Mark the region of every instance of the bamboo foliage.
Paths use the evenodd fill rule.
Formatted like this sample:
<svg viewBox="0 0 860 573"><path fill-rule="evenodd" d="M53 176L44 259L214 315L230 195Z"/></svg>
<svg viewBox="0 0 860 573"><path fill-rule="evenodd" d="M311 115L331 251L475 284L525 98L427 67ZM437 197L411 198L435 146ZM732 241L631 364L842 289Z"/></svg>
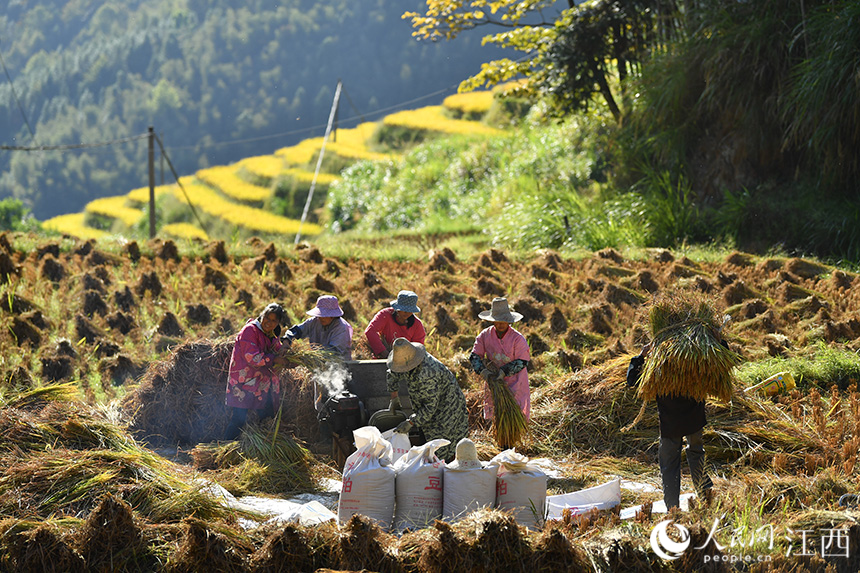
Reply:
<svg viewBox="0 0 860 573"><path fill-rule="evenodd" d="M652 347L640 379L639 396L644 400L651 400L659 396L679 396L702 400L710 396L726 401L732 397L734 377L733 369L740 363L740 356L721 345L721 326L714 307L705 300L692 294L675 291L667 294L654 301L649 310L649 323L652 341Z"/></svg>

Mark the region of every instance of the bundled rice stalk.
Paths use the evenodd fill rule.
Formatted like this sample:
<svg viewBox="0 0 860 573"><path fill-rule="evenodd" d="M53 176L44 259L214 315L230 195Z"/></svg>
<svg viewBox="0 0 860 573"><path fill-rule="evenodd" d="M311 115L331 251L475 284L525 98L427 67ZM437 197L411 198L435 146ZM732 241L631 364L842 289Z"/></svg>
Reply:
<svg viewBox="0 0 860 573"><path fill-rule="evenodd" d="M80 399L79 391L75 383L66 383L43 386L26 392L13 395L10 400L5 401L4 406L15 408L24 409L42 406L47 402L53 401L68 402L76 401Z"/></svg>
<svg viewBox="0 0 860 573"><path fill-rule="evenodd" d="M721 323L713 306L698 295L676 291L655 299L649 310L649 322L652 346L639 382L638 396L647 402L659 396L677 396L703 400L709 396L725 401L732 398L734 378L733 370L741 361L741 357L721 344Z"/></svg>
<svg viewBox="0 0 860 573"><path fill-rule="evenodd" d="M314 490L314 479L312 475L312 464L314 459L310 452L287 432L278 427L278 423L268 420L261 424L249 424L243 429L238 445L240 463L234 467L235 481L232 485L235 489L280 494L291 492L305 492Z"/></svg>
<svg viewBox="0 0 860 573"><path fill-rule="evenodd" d="M292 344L289 348L283 350L282 355L286 360L287 365L281 370L286 370L297 367L303 367L311 371L324 370L329 363L342 361L341 355L335 351L313 344L302 344L297 342Z"/></svg>
<svg viewBox="0 0 860 573"><path fill-rule="evenodd" d="M493 375L487 382L491 392L494 412L492 428L492 434L498 446L510 448L519 444L528 431L528 424L520 407L504 380L499 380ZM484 362L491 371L498 372L498 368L488 361Z"/></svg>
<svg viewBox="0 0 860 573"><path fill-rule="evenodd" d="M239 442L235 441L217 442L196 445L189 453L192 459L192 463L195 468L199 470L214 469L229 467L242 463L243 459Z"/></svg>

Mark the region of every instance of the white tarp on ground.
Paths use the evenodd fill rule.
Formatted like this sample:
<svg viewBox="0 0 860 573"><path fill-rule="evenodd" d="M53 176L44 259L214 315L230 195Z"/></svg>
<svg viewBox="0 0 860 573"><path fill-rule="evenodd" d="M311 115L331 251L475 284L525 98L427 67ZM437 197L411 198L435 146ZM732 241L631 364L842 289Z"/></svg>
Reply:
<svg viewBox="0 0 860 573"><path fill-rule="evenodd" d="M547 496L547 519L562 519L564 510L569 509L573 515L584 513L596 508L600 510L609 509L621 504L621 479L618 478L604 484L570 493Z"/></svg>
<svg viewBox="0 0 860 573"><path fill-rule="evenodd" d="M246 528L252 528L265 523L292 523L300 525L314 525L336 519L336 514L323 503L331 504L330 496L318 496L310 494L303 494L292 500L251 496L245 496L237 498L219 484L201 480L201 488L214 497L220 499L224 505L239 510L255 512L261 515L262 521L239 519L241 525Z"/></svg>
<svg viewBox="0 0 860 573"><path fill-rule="evenodd" d="M642 509L643 505L639 505L622 509L620 513L620 519L631 519L635 517L636 513ZM680 495L679 502L679 508L683 511L689 511L689 500L696 497L696 493L685 493ZM665 503L662 499L654 502L652 505L651 513L668 513L667 508Z"/></svg>

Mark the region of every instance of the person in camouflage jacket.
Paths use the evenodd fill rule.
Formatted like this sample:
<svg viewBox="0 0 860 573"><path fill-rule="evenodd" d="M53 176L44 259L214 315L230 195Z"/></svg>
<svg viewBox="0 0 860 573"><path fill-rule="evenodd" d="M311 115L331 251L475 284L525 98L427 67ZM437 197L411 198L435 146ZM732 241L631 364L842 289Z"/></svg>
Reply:
<svg viewBox="0 0 860 573"><path fill-rule="evenodd" d="M406 433L414 426L422 430L427 441L440 438L446 439L451 443L435 451L438 457L447 461L453 460L457 442L468 435L468 422L465 398L457 382L456 377L446 366L427 352L423 344L411 342L404 338L398 338L394 340L388 359L387 387L391 395L392 409L399 409L398 389L401 381L405 381L413 412L409 418L396 427L395 432Z"/></svg>

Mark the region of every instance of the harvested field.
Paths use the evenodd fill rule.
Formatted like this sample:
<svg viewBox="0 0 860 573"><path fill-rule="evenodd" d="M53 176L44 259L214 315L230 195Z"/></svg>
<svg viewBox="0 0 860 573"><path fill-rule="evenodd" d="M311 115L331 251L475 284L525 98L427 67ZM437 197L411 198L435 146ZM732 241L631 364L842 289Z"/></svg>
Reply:
<svg viewBox="0 0 860 573"><path fill-rule="evenodd" d="M467 255L444 248L412 261L332 258L319 249L249 242L239 257L222 243L198 246L189 254L158 242L106 252L101 244L63 239L33 249L25 236L3 235L0 244L2 298L0 340L11 352L0 364L0 457L5 466L0 479L0 566L5 570L170 570L267 571L271 570L492 571L682 571L702 569L692 557L664 562L652 550L648 536L663 516L646 512L624 522L613 511L552 521L538 531L526 531L501 512L485 511L453 524L441 523L397 537L358 517L343 525L240 527L237 513L218 504L197 479L216 481L232 492L274 495L315 490L321 477L336 477L330 444L320 443L307 369L291 369L280 423L255 424L244 442L219 443L229 414L222 403L234 331L274 298L298 321L321 293L336 292L354 327L354 358L372 358L361 336L363 326L403 288L418 292L430 352L451 368L466 393L471 433L483 460L498 453L487 422L481 418L481 385L466 361L474 336L488 325L477 317L500 292L528 319L515 325L531 342L532 421L519 453L552 459L559 473L548 481L551 494L595 486L613 477L658 487L656 408L624 385L627 363L649 337L646 308L655 295L675 288L703 296L732 318L723 332L731 350L744 360L736 372L731 402L709 401L705 443L716 491L711 502L670 516L702 544L716 518L722 521L716 535L724 548L698 557L741 553L731 541L770 525L780 536L771 549L759 541L742 550L772 555L771 565L755 564L747 570L856 570L854 546L849 557L815 555L792 562L787 531L838 529L860 550L859 514L839 506L841 495L860 491L857 451L860 447L860 315L856 274L811 261L730 253L717 260L661 250L632 254L609 250L576 260L547 250L526 257L493 249ZM745 394L744 388L780 370L791 370L799 386L788 395ZM653 503L660 494L623 490L622 506ZM166 460L152 450L182 452Z"/></svg>

